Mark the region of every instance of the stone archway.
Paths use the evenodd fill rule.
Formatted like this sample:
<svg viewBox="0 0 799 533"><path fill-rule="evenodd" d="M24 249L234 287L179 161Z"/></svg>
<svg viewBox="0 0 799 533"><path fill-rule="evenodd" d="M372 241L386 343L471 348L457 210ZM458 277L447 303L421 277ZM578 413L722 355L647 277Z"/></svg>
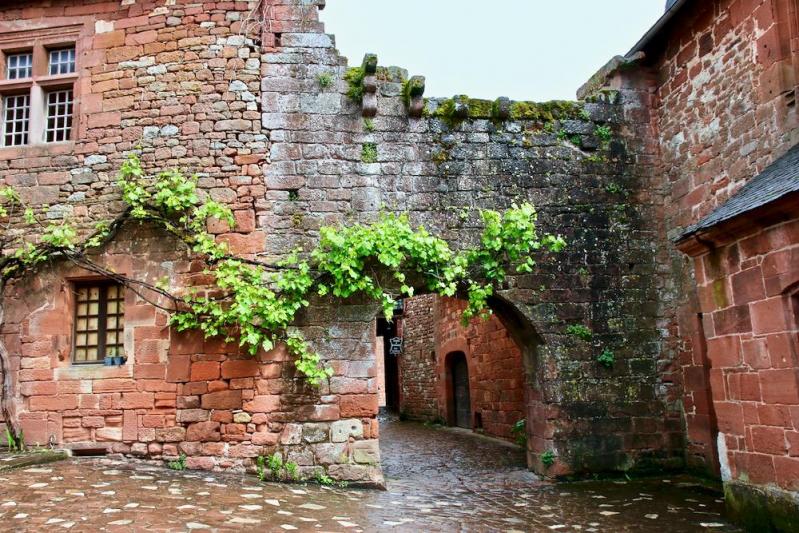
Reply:
<svg viewBox="0 0 799 533"><path fill-rule="evenodd" d="M494 313L488 320L474 319L466 326L461 325L461 314L466 304L458 299L423 296L407 300L401 328L404 344L401 366L402 409L407 418L469 428L481 433L509 441L525 441L529 467L534 467L532 443L542 448L547 446L552 433L542 402L540 378L538 374L537 351L540 341L533 325L508 300L496 298L490 302ZM457 359L463 360L468 367L470 405L469 424L459 423L453 367ZM513 431L519 422L524 426L521 434Z"/></svg>

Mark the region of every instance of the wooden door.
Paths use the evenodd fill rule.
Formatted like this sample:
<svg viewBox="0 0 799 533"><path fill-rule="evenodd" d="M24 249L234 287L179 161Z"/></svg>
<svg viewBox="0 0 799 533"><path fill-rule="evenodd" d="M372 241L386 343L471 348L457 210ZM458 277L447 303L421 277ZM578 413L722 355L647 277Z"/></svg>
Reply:
<svg viewBox="0 0 799 533"><path fill-rule="evenodd" d="M467 364L464 356L460 355L452 362L452 377L454 401L455 426L464 428L471 429L471 411L468 370Z"/></svg>

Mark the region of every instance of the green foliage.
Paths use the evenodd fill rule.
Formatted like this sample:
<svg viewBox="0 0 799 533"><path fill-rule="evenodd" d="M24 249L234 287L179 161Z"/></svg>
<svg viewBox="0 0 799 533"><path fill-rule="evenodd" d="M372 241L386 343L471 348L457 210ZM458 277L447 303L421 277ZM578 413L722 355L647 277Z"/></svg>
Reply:
<svg viewBox="0 0 799 533"><path fill-rule="evenodd" d="M615 355L613 351L609 348L605 348L601 354L596 359L598 363L607 368L612 368L615 363Z"/></svg>
<svg viewBox="0 0 799 533"><path fill-rule="evenodd" d="M289 461L289 462L285 463L284 468L286 478L292 481L296 481L299 480L299 471L297 463Z"/></svg>
<svg viewBox="0 0 799 533"><path fill-rule="evenodd" d="M596 126L594 133L598 139L599 138L602 143L607 143L611 140L612 136L612 131L610 127L606 125Z"/></svg>
<svg viewBox="0 0 799 533"><path fill-rule="evenodd" d="M591 330L587 327L581 324L574 324L568 326L566 330L566 334L577 337L584 341L590 341L593 335Z"/></svg>
<svg viewBox="0 0 799 533"><path fill-rule="evenodd" d="M346 93L350 99L359 104L362 102L364 93L363 83L365 76L365 71L363 67L353 67L348 69L344 75L344 79L348 84L348 89Z"/></svg>
<svg viewBox="0 0 799 533"><path fill-rule="evenodd" d="M376 163L378 159L378 152L376 143L367 142L362 145L361 158L361 162L369 164Z"/></svg>
<svg viewBox="0 0 799 533"><path fill-rule="evenodd" d="M266 460L264 456L258 456L256 459L256 472L258 477L260 481L266 481Z"/></svg>
<svg viewBox="0 0 799 533"><path fill-rule="evenodd" d="M257 457L256 462L256 471L258 478L262 481L267 480L267 470L272 480L277 481L281 481L288 480L295 481L299 480L299 468L297 464L293 462L284 462L282 456L279 452L276 452L267 457L261 456Z"/></svg>
<svg viewBox="0 0 799 533"><path fill-rule="evenodd" d="M20 451L20 445L18 444L18 440L11 432L7 426L5 432L6 439L9 452L14 453Z"/></svg>
<svg viewBox="0 0 799 533"><path fill-rule="evenodd" d="M186 458L187 458L185 454L181 453L178 459L174 461L170 461L167 466L171 469L177 471L182 471L186 469Z"/></svg>
<svg viewBox="0 0 799 533"><path fill-rule="evenodd" d="M331 86L333 82L333 76L329 73L325 72L321 73L317 76L317 80L321 88L325 89Z"/></svg>
<svg viewBox="0 0 799 533"><path fill-rule="evenodd" d="M557 139L561 141L563 141L567 140L569 136L565 129L560 129L557 133Z"/></svg>
<svg viewBox="0 0 799 533"><path fill-rule="evenodd" d="M314 478L317 483L324 486L332 486L336 483L332 478L325 474L320 471L317 471Z"/></svg>
<svg viewBox="0 0 799 533"><path fill-rule="evenodd" d="M544 466L548 468L554 464L555 460L555 453L551 450L546 450L541 456L541 461Z"/></svg>
<svg viewBox="0 0 799 533"><path fill-rule="evenodd" d="M610 182L605 188L606 191L611 194L617 194L627 196L627 192L622 186L615 182Z"/></svg>
<svg viewBox="0 0 799 533"><path fill-rule="evenodd" d="M526 419L521 419L514 424L511 429L511 433L514 437L515 441L518 445L522 447L526 447L527 440L526 425Z"/></svg>
<svg viewBox="0 0 799 533"><path fill-rule="evenodd" d="M365 131L368 132L373 132L375 129L375 125L373 119L369 118L365 118L363 122L363 126Z"/></svg>

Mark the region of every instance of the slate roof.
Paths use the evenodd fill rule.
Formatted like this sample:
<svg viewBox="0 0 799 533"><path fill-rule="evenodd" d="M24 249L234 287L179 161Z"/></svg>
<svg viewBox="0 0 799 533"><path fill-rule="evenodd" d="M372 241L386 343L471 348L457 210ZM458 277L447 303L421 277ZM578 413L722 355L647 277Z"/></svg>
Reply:
<svg viewBox="0 0 799 533"><path fill-rule="evenodd" d="M761 173L752 179L722 205L706 216L697 223L687 228L675 241L679 241L699 232L763 206L790 194L799 192L799 143L781 157L776 160ZM799 210L799 200L797 200L797 210Z"/></svg>

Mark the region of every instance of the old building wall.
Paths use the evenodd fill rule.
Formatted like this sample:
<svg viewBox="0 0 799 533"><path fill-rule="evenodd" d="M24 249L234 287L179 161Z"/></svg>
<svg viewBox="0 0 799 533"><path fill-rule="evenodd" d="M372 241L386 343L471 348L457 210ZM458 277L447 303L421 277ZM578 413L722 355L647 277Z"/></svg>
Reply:
<svg viewBox="0 0 799 533"><path fill-rule="evenodd" d="M654 204L645 151L629 141L616 92L605 92L586 104L430 100L422 117L412 118L402 95L406 71L382 67L376 75L375 118L365 122L361 105L347 96L346 66L318 19L318 4L296 0L275 0L263 3L144 4L82 3L77 7L64 0L41 8L35 2L2 10L4 28L24 29L85 13L85 45L80 55L81 125L74 144L10 150L0 177L34 201L51 203L50 218L68 215L85 222L122 210L112 179L127 151L140 144L148 171L176 165L199 173L199 185L214 199L231 205L240 223L233 232L221 225L213 228L236 252L269 261L315 241L320 225L373 220L381 209L408 212L411 220L444 237L454 247L467 247L479 238L480 208L502 209L522 200L538 205L542 230L565 235L570 248L552 260L542 260L534 274L513 273L496 298L504 321L514 320L517 344L528 360L534 392L527 406L529 464L549 474L680 465L683 449L679 415L669 404L673 388L661 369L654 253L658 235L651 225ZM233 443L244 455L233 463L249 464L276 439L288 455L302 457L302 464L328 467L320 449L340 444L324 428L340 419L362 423L346 440L353 446L373 446L376 433L377 394L373 323L378 307L368 302L319 300L297 319L297 325L335 371L332 380L317 390L307 390L288 368L281 369L281 381L261 367L262 385L250 363L224 364L237 353L194 341L184 348L172 337L166 364L176 373L164 381L175 396L175 425L193 466L227 466L212 450L231 449L216 442ZM365 451L354 458L337 456L336 477L357 481L378 480L379 458ZM567 326L581 324L593 331L590 343L568 334ZM547 449L556 453L558 465L548 470L536 459ZM4 327L13 353L20 360L21 335ZM616 361L610 370L596 363L598 354L610 350ZM262 16L270 19L252 35L242 23ZM238 378L223 369L241 366L247 372ZM239 400L248 416L235 417ZM322 73L331 76L332 86L320 83ZM57 420L60 409L42 411ZM466 111L461 117L438 110Z"/></svg>
<svg viewBox="0 0 799 533"><path fill-rule="evenodd" d="M486 320L473 318L465 328L461 322L462 313L466 306L466 302L445 297L440 303L436 325L437 335L441 342L437 360L439 404L442 408L442 419L447 420L453 416L447 407L452 390L447 390L447 380L446 351L454 348L453 340L460 345L465 339L470 386L470 398L472 406L472 423L474 428L492 436L513 440L511 428L518 421L524 419L527 408L526 400L528 379L521 351L498 317L494 315Z"/></svg>
<svg viewBox="0 0 799 533"><path fill-rule="evenodd" d="M500 438L513 439L511 428L518 421L524 419L527 408L525 397L528 381L521 351L496 314L485 320L478 318L472 319L466 327L461 324L466 302L453 298L443 298L427 295L406 300L402 321L403 352L400 359L401 413L412 419L453 424L451 370L447 365L447 356L456 351L462 351L466 357L469 373L472 428Z"/></svg>
<svg viewBox="0 0 799 533"><path fill-rule="evenodd" d="M710 368L709 372L718 424L720 456L723 479L762 485L773 484L790 491L799 490L799 435L796 416L799 412L799 310L797 297L799 285L799 220L795 219L758 230L741 231L733 240L708 252L696 254L694 260Z"/></svg>
<svg viewBox="0 0 799 533"><path fill-rule="evenodd" d="M789 10L791 2L768 0L750 2L725 0L704 3L678 17L667 45L653 58L652 66L658 81L656 87L656 118L662 160L665 200L662 214L667 234L672 239L688 226L722 204L745 183L797 142L797 115L794 95L796 58L790 53L796 15ZM713 471L717 460L715 417L719 414L713 407L708 362L703 354L701 323L696 319L698 308L693 270L689 259L672 250L666 260L673 274L677 291L671 327L682 366L689 448L689 462L700 469L704 464Z"/></svg>

